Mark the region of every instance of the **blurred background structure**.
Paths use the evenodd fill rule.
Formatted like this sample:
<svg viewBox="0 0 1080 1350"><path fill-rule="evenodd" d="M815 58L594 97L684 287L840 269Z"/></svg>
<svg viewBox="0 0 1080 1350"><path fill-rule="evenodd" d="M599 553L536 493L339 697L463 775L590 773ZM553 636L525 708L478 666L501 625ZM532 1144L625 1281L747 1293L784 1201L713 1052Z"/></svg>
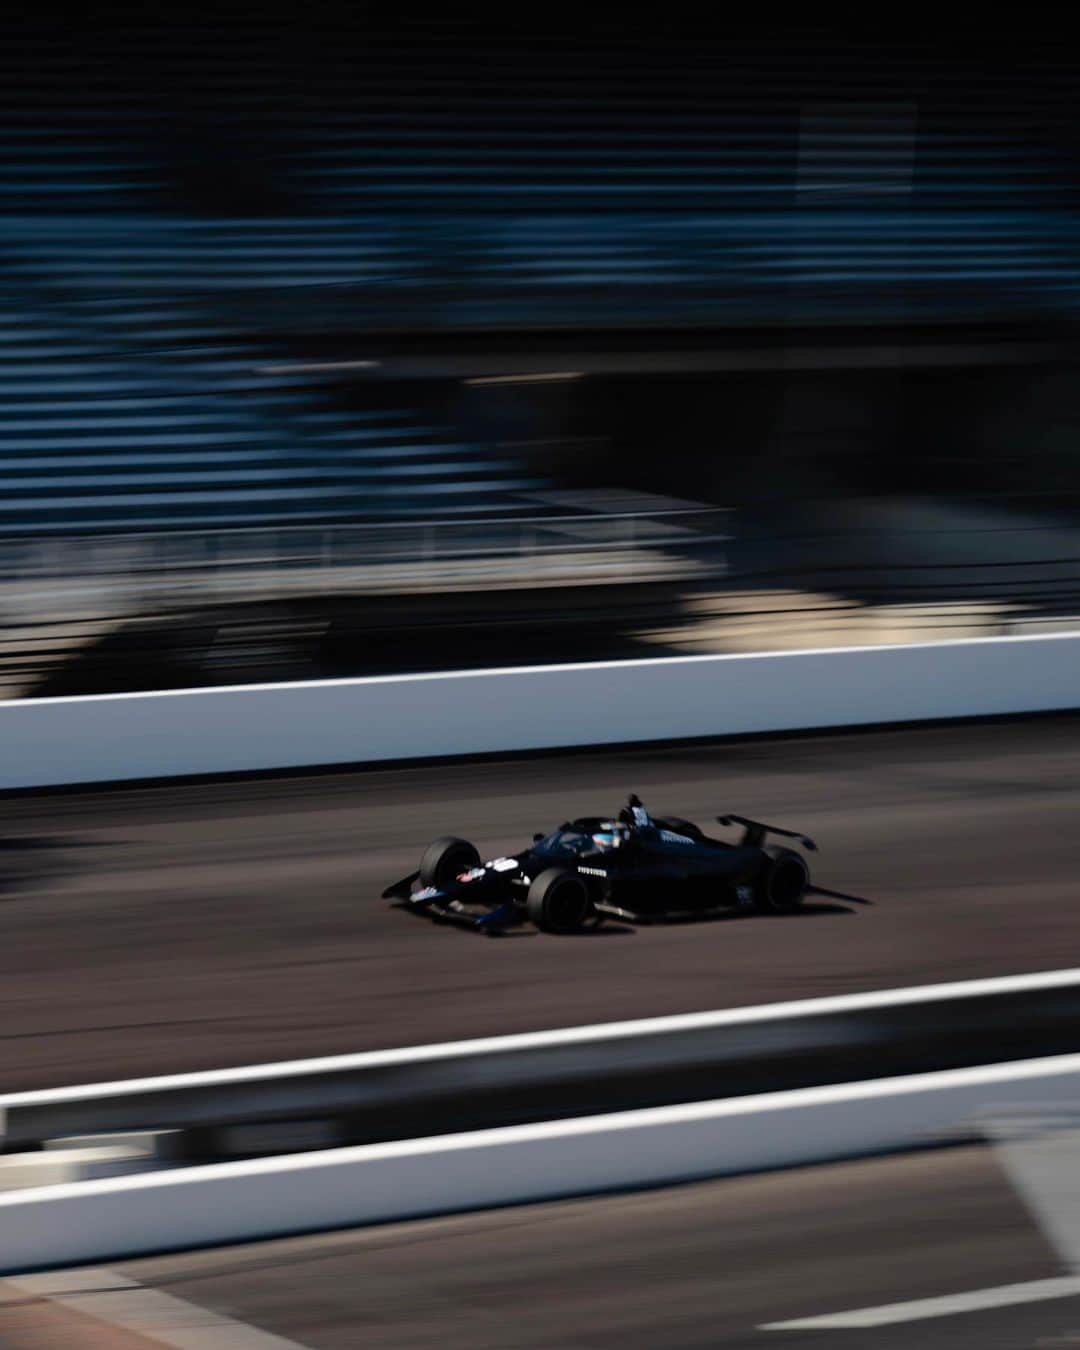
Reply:
<svg viewBox="0 0 1080 1350"><path fill-rule="evenodd" d="M0 697L535 661L860 643L1071 627L1080 606L1080 461L1078 152L1073 61L1049 33L863 33L856 21L717 29L672 11L640 28L548 10L523 24L456 17L391 23L361 7L311 10L270 28L256 13L101 14L60 26L29 11L9 26L0 99Z"/></svg>

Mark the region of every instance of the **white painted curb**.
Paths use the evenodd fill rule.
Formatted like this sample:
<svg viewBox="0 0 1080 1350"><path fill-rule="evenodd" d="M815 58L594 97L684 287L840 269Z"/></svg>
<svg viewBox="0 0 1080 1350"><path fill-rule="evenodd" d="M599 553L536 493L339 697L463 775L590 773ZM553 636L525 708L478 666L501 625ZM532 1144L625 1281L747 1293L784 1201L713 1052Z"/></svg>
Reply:
<svg viewBox="0 0 1080 1350"><path fill-rule="evenodd" d="M1080 1054L983 1067L308 1154L37 1189L0 1197L0 1272L12 1272L197 1246L369 1223L839 1159L973 1135L977 1116L988 1110L1049 1100L1069 1104L1080 1101Z"/></svg>
<svg viewBox="0 0 1080 1350"><path fill-rule="evenodd" d="M1080 706L1077 679L1080 633L981 639L898 646L580 664L138 694L0 702L0 789L564 747L1057 710Z"/></svg>

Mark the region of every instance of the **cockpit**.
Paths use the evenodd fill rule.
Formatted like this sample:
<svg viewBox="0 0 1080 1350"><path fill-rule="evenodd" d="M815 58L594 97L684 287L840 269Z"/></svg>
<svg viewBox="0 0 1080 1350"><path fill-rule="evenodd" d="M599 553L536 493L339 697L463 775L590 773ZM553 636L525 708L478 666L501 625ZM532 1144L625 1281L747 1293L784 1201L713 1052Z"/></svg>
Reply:
<svg viewBox="0 0 1080 1350"><path fill-rule="evenodd" d="M612 822L605 822L604 828L594 833L590 837L594 848L603 851L621 847L629 840L630 831L624 824Z"/></svg>
<svg viewBox="0 0 1080 1350"><path fill-rule="evenodd" d="M630 832L627 826L617 821L596 818L577 821L565 826L534 843L533 851L550 856L567 858L598 851L605 851L620 847L628 840Z"/></svg>
<svg viewBox="0 0 1080 1350"><path fill-rule="evenodd" d="M556 857L570 857L591 851L592 845L590 835L575 828L568 827L559 829L535 842L532 851Z"/></svg>

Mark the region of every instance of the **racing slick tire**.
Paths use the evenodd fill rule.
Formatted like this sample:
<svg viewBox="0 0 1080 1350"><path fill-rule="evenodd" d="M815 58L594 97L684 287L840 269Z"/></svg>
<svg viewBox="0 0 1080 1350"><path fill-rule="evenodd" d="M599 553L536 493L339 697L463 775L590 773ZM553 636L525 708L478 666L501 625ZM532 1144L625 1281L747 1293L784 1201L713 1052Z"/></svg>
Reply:
<svg viewBox="0 0 1080 1350"><path fill-rule="evenodd" d="M792 913L801 907L810 881L809 868L800 854L790 849L769 847L765 851L766 857L755 888L758 908L766 913Z"/></svg>
<svg viewBox="0 0 1080 1350"><path fill-rule="evenodd" d="M474 845L461 838L447 836L438 838L429 845L422 856L419 869L419 879L424 887L438 887L480 864L480 856Z"/></svg>
<svg viewBox="0 0 1080 1350"><path fill-rule="evenodd" d="M578 932L587 927L594 916L592 903L586 883L574 872L558 867L545 870L532 881L527 895L526 908L529 919L540 929L549 933L566 934Z"/></svg>

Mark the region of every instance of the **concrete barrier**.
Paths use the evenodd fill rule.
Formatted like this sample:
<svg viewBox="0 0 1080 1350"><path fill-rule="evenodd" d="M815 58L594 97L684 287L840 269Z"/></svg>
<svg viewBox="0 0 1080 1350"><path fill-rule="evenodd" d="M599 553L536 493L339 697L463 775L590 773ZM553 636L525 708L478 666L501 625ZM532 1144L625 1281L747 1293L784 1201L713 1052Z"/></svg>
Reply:
<svg viewBox="0 0 1080 1350"><path fill-rule="evenodd" d="M1033 637L979 639L916 645L547 666L168 692L0 702L0 789L539 749L1056 710L1080 706L1077 677L1080 633Z"/></svg>
<svg viewBox="0 0 1080 1350"><path fill-rule="evenodd" d="M535 1032L160 1077L73 1086L0 1096L0 1136L8 1151L34 1149L60 1138L151 1131L194 1132L194 1144L203 1160L228 1158L230 1139L245 1140L262 1129L278 1140L310 1130L324 1147L414 1136L428 1131L433 1118L447 1134L518 1123L832 1084L886 1074L896 1076L1073 1052L1080 1046L1080 969L1066 969ZM259 1152L290 1152L304 1144L277 1142ZM183 1156L183 1138L173 1140L174 1154Z"/></svg>
<svg viewBox="0 0 1080 1350"><path fill-rule="evenodd" d="M978 1136L980 1114L1037 1102L1076 1106L1080 1097L1080 1054L1061 1057L431 1138L55 1186L0 1195L0 1272L8 1273L293 1233L378 1222L832 1160Z"/></svg>

